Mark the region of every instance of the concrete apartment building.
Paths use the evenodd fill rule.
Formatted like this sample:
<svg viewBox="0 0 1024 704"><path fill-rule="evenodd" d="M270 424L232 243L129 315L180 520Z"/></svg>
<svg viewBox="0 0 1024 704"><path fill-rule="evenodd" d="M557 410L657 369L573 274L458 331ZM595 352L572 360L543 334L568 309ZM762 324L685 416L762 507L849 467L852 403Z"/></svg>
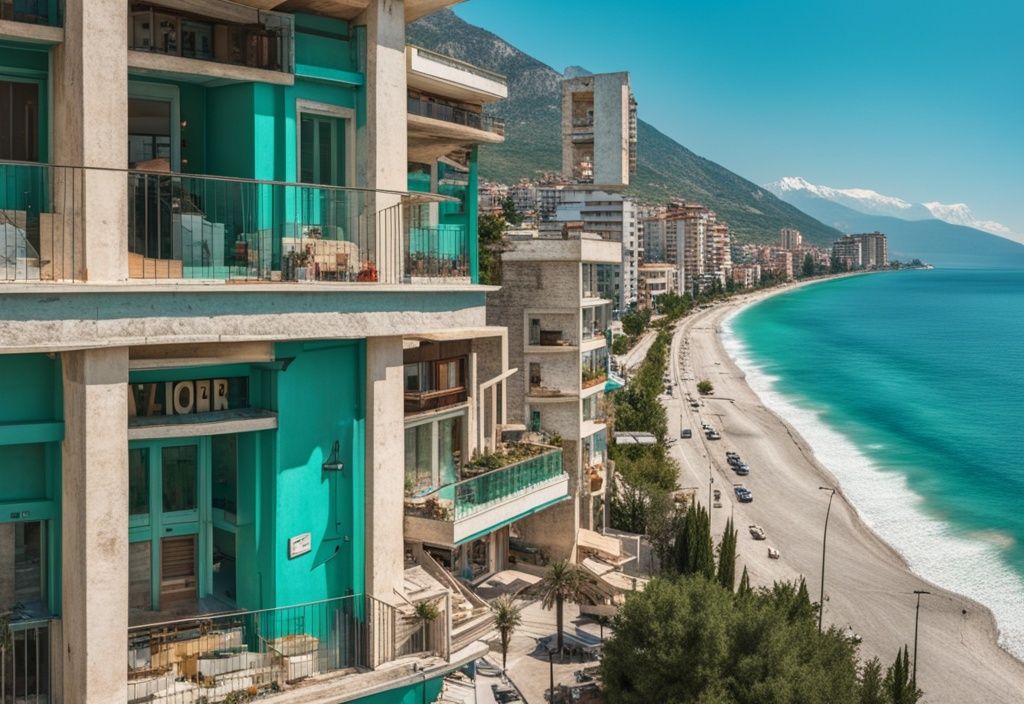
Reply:
<svg viewBox="0 0 1024 704"><path fill-rule="evenodd" d="M673 264L665 263L644 263L639 266L639 292L638 307L642 309L654 309L657 305L657 299L665 293L677 293L677 270Z"/></svg>
<svg viewBox="0 0 1024 704"><path fill-rule="evenodd" d="M618 194L603 191L581 190L569 187L553 187L556 191L558 200L552 220L557 223L582 222L584 231L596 234L604 240L621 244L621 260L618 266L612 265L599 267L599 283L602 294L614 301L616 310L620 314L636 303L638 292L638 267L643 258L642 240L643 232L638 205L633 201ZM540 187L540 192L546 191L549 187Z"/></svg>
<svg viewBox="0 0 1024 704"><path fill-rule="evenodd" d="M794 252L799 252L802 247L802 235L799 230L791 228L780 228L780 248L787 251Z"/></svg>
<svg viewBox="0 0 1024 704"><path fill-rule="evenodd" d="M626 187L636 170L636 144L637 104L631 90L628 72L619 72L584 76L562 80L562 174L578 184L590 184L607 190Z"/></svg>
<svg viewBox="0 0 1024 704"><path fill-rule="evenodd" d="M522 371L507 384L509 422L524 424L529 431L560 438L564 469L568 473L571 502L559 504L513 524L514 540L538 546L552 559L574 556L580 529L595 530L606 525L607 453L607 428L605 422L605 391L616 386L607 373L608 353L605 332L611 320L612 302L599 295L597 268L620 261L620 244L566 227L564 236L542 237L527 233L513 239L511 249L502 255L502 289L489 294L487 307L488 325L508 328L508 367Z"/></svg>
<svg viewBox="0 0 1024 704"><path fill-rule="evenodd" d="M887 239L886 235L876 231L875 232L855 235L853 237L861 243L861 263L866 268L883 268L888 266L889 262Z"/></svg>
<svg viewBox="0 0 1024 704"><path fill-rule="evenodd" d="M502 443L510 381L506 331L489 324L476 261L477 145L500 142L504 126L482 114L482 105L507 95L503 77L405 44L405 23L451 3L444 0L243 0L69 1L3 4L0 86L19 120L0 123L0 262L0 375L7 387L0 404L0 611L10 616L11 643L0 648L6 700L84 703L229 701L240 691L261 693L266 702L431 701L444 675L487 650L473 641L486 610L459 578L499 567L502 533L515 518L567 499L581 466L575 453L566 474L558 447ZM438 604L440 618L419 624L410 616L419 601Z"/></svg>

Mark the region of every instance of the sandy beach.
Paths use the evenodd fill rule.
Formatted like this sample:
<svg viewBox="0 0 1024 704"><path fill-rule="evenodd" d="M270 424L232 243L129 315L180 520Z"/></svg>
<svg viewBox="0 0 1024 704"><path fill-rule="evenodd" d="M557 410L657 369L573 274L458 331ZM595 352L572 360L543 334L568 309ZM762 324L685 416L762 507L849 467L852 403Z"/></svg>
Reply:
<svg viewBox="0 0 1024 704"><path fill-rule="evenodd" d="M818 489L822 484L842 488L828 470L817 462L810 447L792 427L766 408L745 381L743 373L729 357L720 338L720 323L740 307L795 288L791 286L736 298L690 316L678 325L671 352L674 397L662 400L668 408L670 438L677 438L671 449L682 465L680 485L697 488L699 501L707 502L710 472L722 494L722 507L712 510L712 525L717 539L731 513L739 530L739 571L746 565L755 586L805 577L814 601L820 589L822 534L829 494ZM876 656L888 667L904 643L913 647L915 590L924 589L933 593L921 600L918 681L928 703L1024 703L1024 665L997 645L995 621L989 611L978 603L930 583L911 573L902 557L864 524L853 506L837 492L829 521L824 622L853 630L864 638L860 650L862 660ZM714 382L715 393L694 411L686 402L687 395L697 398L696 382L704 377ZM751 467L750 476L738 477L725 461L726 450L737 451ZM754 493L754 502L740 505L733 496L733 483L742 483ZM720 441L707 441L701 431L701 422L709 423L723 434ZM766 530L768 541L753 541L747 525L756 523ZM678 440L680 427L693 428L693 440ZM780 560L767 558L768 545L780 550Z"/></svg>

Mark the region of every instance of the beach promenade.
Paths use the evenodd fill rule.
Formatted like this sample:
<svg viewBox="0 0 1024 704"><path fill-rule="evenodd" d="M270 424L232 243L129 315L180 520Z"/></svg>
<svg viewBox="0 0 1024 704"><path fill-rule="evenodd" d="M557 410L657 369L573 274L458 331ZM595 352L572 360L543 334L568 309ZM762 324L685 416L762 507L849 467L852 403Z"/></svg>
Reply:
<svg viewBox="0 0 1024 704"><path fill-rule="evenodd" d="M794 580L804 575L813 600L819 597L822 553L822 539L828 496L819 486L841 487L829 471L817 462L810 447L794 429L764 406L725 351L720 336L721 322L739 307L790 290L793 286L735 298L689 316L678 324L670 352L675 395L662 401L667 405L672 452L682 463L680 486L697 488L698 500L706 504L710 477L722 496L722 507L711 509L716 543L730 514L734 516L739 535L737 573L747 566L753 585L767 585L776 580ZM928 703L1024 703L1024 665L997 645L995 622L988 610L972 600L944 590L913 575L900 556L867 527L839 491L833 502L828 528L824 622L862 635L861 658L879 657L885 668L905 643L913 647L915 590L929 590L921 605L918 681ZM739 477L727 466L725 451L737 451L751 468L750 476ZM734 497L733 484L741 483L753 492L754 502L741 505ZM714 382L714 396L699 397L695 384L703 378ZM705 421L722 433L721 441L707 441L700 430ZM767 541L753 541L747 526L756 523L766 529ZM693 429L693 439L679 440L681 427ZM779 560L768 559L768 545L782 552ZM702 406L691 410L685 397L700 398Z"/></svg>

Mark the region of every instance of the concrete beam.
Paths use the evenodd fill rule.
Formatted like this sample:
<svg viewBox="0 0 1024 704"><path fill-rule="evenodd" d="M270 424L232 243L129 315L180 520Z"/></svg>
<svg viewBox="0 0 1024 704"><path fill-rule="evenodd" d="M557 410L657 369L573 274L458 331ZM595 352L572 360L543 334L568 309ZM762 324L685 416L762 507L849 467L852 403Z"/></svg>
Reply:
<svg viewBox="0 0 1024 704"><path fill-rule="evenodd" d="M467 286L447 288L442 292L431 286L352 287L310 289L279 287L271 285L232 288L217 286L183 288L133 287L32 287L32 292L0 296L0 353L47 352L120 346L315 339L340 339L419 334L450 329L485 326L485 287Z"/></svg>
<svg viewBox="0 0 1024 704"><path fill-rule="evenodd" d="M127 412L128 349L122 348L73 352L62 355L65 437L62 446L62 596L64 699L65 704L117 703L126 701L128 602L128 513Z"/></svg>

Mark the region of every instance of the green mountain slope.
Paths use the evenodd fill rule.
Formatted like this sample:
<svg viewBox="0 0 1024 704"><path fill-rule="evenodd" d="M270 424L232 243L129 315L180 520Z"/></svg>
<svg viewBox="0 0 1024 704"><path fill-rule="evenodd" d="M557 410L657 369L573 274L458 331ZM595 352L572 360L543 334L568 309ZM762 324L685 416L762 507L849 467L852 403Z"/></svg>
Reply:
<svg viewBox="0 0 1024 704"><path fill-rule="evenodd" d="M420 19L408 27L408 42L505 74L509 84L509 99L493 106L493 113L506 119L506 142L502 144L481 148L481 175L486 179L507 183L560 169L560 73L522 52L494 34L463 21L448 9ZM831 243L840 233L779 199L766 190L711 161L698 156L642 120L638 124L638 171L628 192L644 202L659 203L675 198L701 203L715 210L731 227L736 242L776 242L781 227L796 227L803 232L806 240L820 244Z"/></svg>

